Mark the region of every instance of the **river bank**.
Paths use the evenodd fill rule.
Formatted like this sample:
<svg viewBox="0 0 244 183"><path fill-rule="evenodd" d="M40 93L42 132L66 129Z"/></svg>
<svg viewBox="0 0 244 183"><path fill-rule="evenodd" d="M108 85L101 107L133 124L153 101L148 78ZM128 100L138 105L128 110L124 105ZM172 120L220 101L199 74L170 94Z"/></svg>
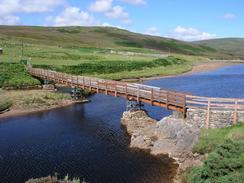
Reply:
<svg viewBox="0 0 244 183"><path fill-rule="evenodd" d="M188 75L203 72L210 71L218 69L224 67L239 64L244 63L243 61L237 60L229 61L227 60L223 61L219 61L215 60L217 61L209 61L203 62L205 61L199 62L195 62L197 63L192 64L192 67L190 71L188 71L178 74L154 76L150 77L143 77L139 79L122 79L122 81L127 82L142 82L144 81L157 79L173 77L180 76Z"/></svg>
<svg viewBox="0 0 244 183"><path fill-rule="evenodd" d="M2 99L7 98L5 99L9 99L12 103L12 105L8 110L3 113L0 113L0 118L4 118L22 115L38 112L51 110L52 109L64 107L72 105L76 103L84 103L88 101L87 99L83 98L79 100L73 100L69 94L60 93L44 90L12 90L8 91L2 91L1 94Z"/></svg>

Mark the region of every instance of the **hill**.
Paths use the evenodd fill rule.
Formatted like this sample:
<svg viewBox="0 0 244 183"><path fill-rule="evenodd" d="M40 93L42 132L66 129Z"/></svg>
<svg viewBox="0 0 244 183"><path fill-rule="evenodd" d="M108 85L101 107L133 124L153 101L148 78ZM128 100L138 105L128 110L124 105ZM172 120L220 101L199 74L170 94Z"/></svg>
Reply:
<svg viewBox="0 0 244 183"><path fill-rule="evenodd" d="M244 38L225 38L221 39L216 39L193 42L197 45L204 45L208 47L215 48L213 49L221 50L229 52L233 53L232 54L242 58L243 60L244 56Z"/></svg>
<svg viewBox="0 0 244 183"><path fill-rule="evenodd" d="M218 49L207 46L204 44L192 44L192 43L154 36L140 34L121 29L109 27L50 27L16 26L0 26L0 46L5 47L21 46L21 42L24 42L24 44L30 44L43 46L52 46L60 48L99 48L103 49L106 48L119 50L126 51L141 52L146 53L163 53L167 52L190 55L196 55L221 58L229 58L230 54L225 51L218 51ZM60 55L63 53L57 53Z"/></svg>

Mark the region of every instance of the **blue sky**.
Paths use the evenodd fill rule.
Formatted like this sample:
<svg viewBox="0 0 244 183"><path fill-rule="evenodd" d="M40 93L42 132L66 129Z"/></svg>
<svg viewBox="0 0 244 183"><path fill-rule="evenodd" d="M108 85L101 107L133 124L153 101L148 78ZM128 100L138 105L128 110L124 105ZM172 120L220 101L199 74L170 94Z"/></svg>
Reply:
<svg viewBox="0 0 244 183"><path fill-rule="evenodd" d="M244 37L244 0L0 0L0 24L5 25L30 25L53 26L69 26L73 25L88 26L112 26L126 29L137 32L174 38L189 41L225 37Z"/></svg>

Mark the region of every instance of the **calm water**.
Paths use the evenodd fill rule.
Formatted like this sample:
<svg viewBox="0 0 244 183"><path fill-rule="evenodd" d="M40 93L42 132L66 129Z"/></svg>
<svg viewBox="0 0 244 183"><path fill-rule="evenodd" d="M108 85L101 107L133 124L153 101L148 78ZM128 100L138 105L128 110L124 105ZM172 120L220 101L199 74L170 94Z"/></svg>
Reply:
<svg viewBox="0 0 244 183"><path fill-rule="evenodd" d="M147 183L160 182L165 183L170 182L170 178L175 169L170 160L165 157L152 157L147 153L140 151L131 150L128 148L129 140L128 136L121 127L120 122L120 118L125 108L125 102L124 100L103 95L96 95L91 98L92 102L84 105L80 104L60 109L32 114L23 116L4 119L0 119L0 183L8 182L15 183L23 182L32 177L40 177L49 175L58 172L62 177L68 174L72 177L85 177L92 183ZM177 77L147 81L145 83L157 86L185 91L200 95L226 97L244 97L244 65L237 65L239 66L228 67L211 72L196 74L189 76ZM157 119L159 119L171 112L157 107L145 106L151 116Z"/></svg>

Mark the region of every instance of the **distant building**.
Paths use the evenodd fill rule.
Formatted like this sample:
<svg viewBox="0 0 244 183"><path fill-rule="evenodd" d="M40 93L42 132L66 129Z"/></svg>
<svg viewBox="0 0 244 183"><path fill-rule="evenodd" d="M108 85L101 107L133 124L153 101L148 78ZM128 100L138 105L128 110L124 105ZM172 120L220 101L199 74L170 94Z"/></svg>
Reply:
<svg viewBox="0 0 244 183"><path fill-rule="evenodd" d="M0 48L0 54L3 54L3 48Z"/></svg>

